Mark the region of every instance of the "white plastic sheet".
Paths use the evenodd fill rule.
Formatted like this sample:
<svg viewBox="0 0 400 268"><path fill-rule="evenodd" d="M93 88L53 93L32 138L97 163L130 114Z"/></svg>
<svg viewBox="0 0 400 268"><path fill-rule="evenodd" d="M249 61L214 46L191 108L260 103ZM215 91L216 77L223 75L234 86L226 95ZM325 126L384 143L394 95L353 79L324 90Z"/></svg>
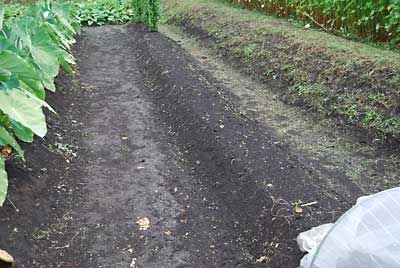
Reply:
<svg viewBox="0 0 400 268"><path fill-rule="evenodd" d="M360 198L355 206L340 218L326 235L319 246L312 250L311 254L302 260L302 267L309 268L400 268L400 188L395 188L371 196Z"/></svg>
<svg viewBox="0 0 400 268"><path fill-rule="evenodd" d="M328 224L324 224L313 228L305 232L300 233L297 238L297 243L301 251L308 253L302 259L300 264L300 268L308 267L316 251L328 232L332 229L334 225L332 222Z"/></svg>
<svg viewBox="0 0 400 268"><path fill-rule="evenodd" d="M331 223L327 224L324 224L317 227L315 227L305 232L301 233L300 234L297 238L297 242L299 247L302 252L311 252L311 251L319 246L326 235L332 228L335 225Z"/></svg>

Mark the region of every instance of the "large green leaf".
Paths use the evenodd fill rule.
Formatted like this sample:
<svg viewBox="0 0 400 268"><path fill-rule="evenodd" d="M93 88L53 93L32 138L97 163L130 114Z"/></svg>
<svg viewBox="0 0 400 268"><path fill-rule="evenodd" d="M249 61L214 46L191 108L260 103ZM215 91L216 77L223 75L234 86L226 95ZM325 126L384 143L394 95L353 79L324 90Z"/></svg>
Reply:
<svg viewBox="0 0 400 268"><path fill-rule="evenodd" d="M3 29L3 24L5 11L4 7L0 7L0 31L4 30Z"/></svg>
<svg viewBox="0 0 400 268"><path fill-rule="evenodd" d="M0 82L5 82L9 80L10 80L12 73L10 71L3 69L0 68Z"/></svg>
<svg viewBox="0 0 400 268"><path fill-rule="evenodd" d="M35 62L43 73L50 78L54 78L59 72L58 52L59 48L53 45L52 41L48 35L43 29L38 28L35 29L35 33L32 37L32 45L30 49L31 54Z"/></svg>
<svg viewBox="0 0 400 268"><path fill-rule="evenodd" d="M15 20L13 22L10 26L10 30L8 33L8 37L11 42L17 47L21 49L28 48L31 46L31 37L29 29L31 29L33 26L37 24L37 21L36 21L32 18L24 16L20 16L22 17L19 17Z"/></svg>
<svg viewBox="0 0 400 268"><path fill-rule="evenodd" d="M7 114L10 118L20 123L31 130L37 135L41 137L45 137L47 130L45 116L42 110L42 107L46 107L52 110L50 106L43 101L39 99L33 95L25 91L17 89L12 89L10 90L0 90L0 109L3 113Z"/></svg>
<svg viewBox="0 0 400 268"><path fill-rule="evenodd" d="M3 205L6 199L8 188L8 178L7 173L5 169L5 161L3 157L1 155L0 157L0 206L4 206Z"/></svg>
<svg viewBox="0 0 400 268"><path fill-rule="evenodd" d="M54 83L54 77L50 77L45 75L44 73L42 77L42 82L45 88L51 91L51 92L55 92L56 91L56 87Z"/></svg>
<svg viewBox="0 0 400 268"><path fill-rule="evenodd" d="M75 30L71 24L68 19L68 15L66 10L64 9L59 5L53 8L53 11L56 15L56 17L59 23L60 24L72 35L76 34Z"/></svg>
<svg viewBox="0 0 400 268"><path fill-rule="evenodd" d="M20 82L15 75L11 75L10 79L9 79L6 81L0 81L0 90L3 89L3 90L8 89L12 89L21 87L20 86Z"/></svg>
<svg viewBox="0 0 400 268"><path fill-rule="evenodd" d="M24 57L26 53L25 53L20 49L15 46L10 40L6 39L6 38L4 35L0 34L0 51L4 51L7 50L13 52L22 57Z"/></svg>
<svg viewBox="0 0 400 268"><path fill-rule="evenodd" d="M15 53L10 51L1 51L0 54L0 69L1 69L7 70L14 74L23 79L29 79L38 80L39 75L38 74L36 70L24 59Z"/></svg>
<svg viewBox="0 0 400 268"><path fill-rule="evenodd" d="M6 128L1 125L0 126L0 139L2 140L2 144L8 145L14 148L21 157L24 158L24 154L21 148L18 143L12 135Z"/></svg>
<svg viewBox="0 0 400 268"><path fill-rule="evenodd" d="M17 122L14 120L10 120L11 126L12 124L13 131L16 137L20 140L24 142L29 142L27 143L33 142L34 134L29 128L25 127L21 124Z"/></svg>
<svg viewBox="0 0 400 268"><path fill-rule="evenodd" d="M20 83L19 87L13 87L16 88L21 88L30 92L42 100L44 100L46 95L44 87L42 83L42 81L29 79L24 79L24 81L20 81Z"/></svg>
<svg viewBox="0 0 400 268"><path fill-rule="evenodd" d="M65 70L70 74L74 74L74 71L71 66L75 64L75 61L72 55L71 55L67 52L63 50L60 50L59 56L59 60L60 64L64 69Z"/></svg>
<svg viewBox="0 0 400 268"><path fill-rule="evenodd" d="M71 49L71 45L75 42L74 41L73 39L69 39L66 35L62 30L58 29L56 25L49 23L46 22L44 25L46 25L47 30L49 34L50 35L54 37L55 35L57 39L58 39L60 44L64 49L69 51Z"/></svg>

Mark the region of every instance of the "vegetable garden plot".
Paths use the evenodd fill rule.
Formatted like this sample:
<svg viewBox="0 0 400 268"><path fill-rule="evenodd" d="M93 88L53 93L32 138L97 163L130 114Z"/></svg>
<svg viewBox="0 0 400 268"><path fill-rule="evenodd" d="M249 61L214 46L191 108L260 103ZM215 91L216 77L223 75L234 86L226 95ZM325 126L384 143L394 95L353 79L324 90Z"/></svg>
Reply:
<svg viewBox="0 0 400 268"><path fill-rule="evenodd" d="M122 24L132 22L143 23L152 29L156 31L160 15L160 5L159 0L88 0L90 1L85 1L76 5L76 13L82 25L93 26L97 26L113 24Z"/></svg>
<svg viewBox="0 0 400 268"><path fill-rule="evenodd" d="M45 101L46 91L56 92L54 81L60 70L60 66L72 75L74 72L71 66L76 63L70 51L71 45L75 43L74 35L80 32L80 24L91 25L118 24L133 22L138 22L146 24L152 29L156 29L159 18L159 0L115 0L111 1L101 0L88 1L81 3L66 3L49 0L44 0L30 6L15 4L0 7L0 151L0 206L4 203L7 194L8 180L5 168L5 160L14 150L20 158L24 159L24 154L17 140L28 143L33 142L34 136L45 137L47 130L46 119L42 109L44 107L55 112Z"/></svg>
<svg viewBox="0 0 400 268"><path fill-rule="evenodd" d="M77 15L82 25L93 26L98 26L110 24L120 24L132 22L134 17L134 12L131 0L98 0L96 1L89 1L78 3L76 7Z"/></svg>

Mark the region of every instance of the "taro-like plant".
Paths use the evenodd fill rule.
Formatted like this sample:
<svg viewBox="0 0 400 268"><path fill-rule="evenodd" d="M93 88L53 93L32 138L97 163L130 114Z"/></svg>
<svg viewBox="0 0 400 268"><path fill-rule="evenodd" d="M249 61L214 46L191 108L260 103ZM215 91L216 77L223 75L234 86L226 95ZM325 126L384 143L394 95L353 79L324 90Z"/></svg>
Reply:
<svg viewBox="0 0 400 268"><path fill-rule="evenodd" d="M53 92L56 90L54 79L58 74L61 66L72 75L73 71L70 65L74 64L74 57L69 53L71 45L75 42L74 35L79 32L80 25L71 11L71 4L65 3L54 3L50 0L42 0L26 8L20 15L12 16L5 20L5 8L0 6L0 147L1 151L0 158L0 207L4 203L7 194L8 180L5 165L6 158L10 153L12 147L20 158L24 159L24 153L17 141L32 142L35 136L44 137L47 131L46 120L42 108L45 107L54 112L52 108L45 102L46 90Z"/></svg>

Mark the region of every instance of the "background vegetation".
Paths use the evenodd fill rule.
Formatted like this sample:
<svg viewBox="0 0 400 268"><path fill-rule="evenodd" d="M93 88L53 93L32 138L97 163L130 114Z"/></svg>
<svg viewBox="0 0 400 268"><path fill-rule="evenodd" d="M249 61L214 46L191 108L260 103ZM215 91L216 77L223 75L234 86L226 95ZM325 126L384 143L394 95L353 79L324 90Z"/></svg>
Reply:
<svg viewBox="0 0 400 268"><path fill-rule="evenodd" d="M157 29L157 24L160 18L160 1L158 0L133 0L133 8L135 11L135 21L138 22L143 23L149 26L153 30Z"/></svg>
<svg viewBox="0 0 400 268"><path fill-rule="evenodd" d="M337 118L337 122L355 126L366 134L365 140L388 138L400 139L400 53L345 39L323 32L298 26L283 20L257 12L237 8L225 1L215 0L163 0L163 14L168 23L176 25L193 35L197 36L218 55L251 76L264 82L278 97L287 102L307 108L324 115Z"/></svg>
<svg viewBox="0 0 400 268"><path fill-rule="evenodd" d="M400 43L400 0L228 0L229 2L237 4L250 9L256 9L271 12L281 17L293 16L311 23L315 26L329 31L353 34L376 41L396 43Z"/></svg>
<svg viewBox="0 0 400 268"><path fill-rule="evenodd" d="M76 11L77 15L80 20L82 25L93 26L99 26L109 24L121 24L128 23L134 20L134 11L132 5L132 0L95 0L93 1L85 1L78 3L76 7Z"/></svg>
<svg viewBox="0 0 400 268"><path fill-rule="evenodd" d="M98 26L110 24L123 24L131 22L145 24L153 30L157 30L157 25L160 18L160 0L75 0L76 4L76 13L82 25L91 26ZM6 18L21 14L26 6L35 2L34 0L6 0Z"/></svg>

